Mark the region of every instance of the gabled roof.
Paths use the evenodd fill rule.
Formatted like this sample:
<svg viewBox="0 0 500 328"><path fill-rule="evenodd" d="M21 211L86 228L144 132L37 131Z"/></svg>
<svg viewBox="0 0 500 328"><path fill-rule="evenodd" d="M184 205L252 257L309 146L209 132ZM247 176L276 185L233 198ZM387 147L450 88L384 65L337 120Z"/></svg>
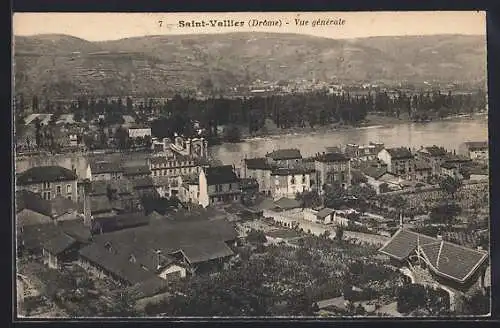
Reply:
<svg viewBox="0 0 500 328"><path fill-rule="evenodd" d="M24 226L43 224L49 224L54 222L52 218L51 217L26 208L21 211L17 213L16 214L16 226L21 227L26 227Z"/></svg>
<svg viewBox="0 0 500 328"><path fill-rule="evenodd" d="M487 252L476 250L413 232L403 229L399 229L393 236L379 251L398 260L402 260L408 257L418 246L422 254L430 268L435 274L455 281L460 283L464 283L477 270L479 266L485 262L488 256Z"/></svg>
<svg viewBox="0 0 500 328"><path fill-rule="evenodd" d="M446 155L447 153L446 149L442 148L444 147L439 147L435 145L427 147L424 148L424 149L427 153L433 157L441 157Z"/></svg>
<svg viewBox="0 0 500 328"><path fill-rule="evenodd" d="M150 223L150 218L142 213L138 212L136 213L127 213L116 215L111 217L97 218L94 219L95 223L105 232L110 232L124 229L137 227L146 225Z"/></svg>
<svg viewBox="0 0 500 328"><path fill-rule="evenodd" d="M375 165L365 165L360 168L363 174L364 174L375 179L379 179L381 177L386 173L387 173L387 168L388 167L384 166L379 167Z"/></svg>
<svg viewBox="0 0 500 328"><path fill-rule="evenodd" d="M234 183L240 181L233 169L233 166L229 165L225 165L223 166L218 166L210 167L205 169L205 173L208 185Z"/></svg>
<svg viewBox="0 0 500 328"><path fill-rule="evenodd" d="M91 233L90 228L84 225L83 219L77 219L73 220L67 220L58 222L58 225L62 231L77 241L81 243L85 243L89 242L92 236Z"/></svg>
<svg viewBox="0 0 500 328"><path fill-rule="evenodd" d="M328 208L324 208L315 215L320 218L324 218L331 214L335 212L335 210Z"/></svg>
<svg viewBox="0 0 500 328"><path fill-rule="evenodd" d="M386 149L387 151L390 155L392 159L409 159L413 158L413 156L410 150L406 148L402 147L397 147L399 148L390 148Z"/></svg>
<svg viewBox="0 0 500 328"><path fill-rule="evenodd" d="M424 244L432 243L438 241L438 239L434 238L411 231L403 229L399 229L391 238L379 251L385 254L398 260L402 260L407 258L410 254L412 252L416 249L417 243Z"/></svg>
<svg viewBox="0 0 500 328"><path fill-rule="evenodd" d="M344 155L345 154L334 152L330 152L332 153L319 154L321 155L316 156L316 161L321 162L329 162L327 163L334 162L338 162L349 161L349 158Z"/></svg>
<svg viewBox="0 0 500 328"><path fill-rule="evenodd" d="M128 289L128 293L131 295L132 299L137 300L156 295L163 292L167 290L169 286L168 281L155 276L155 277L147 280L143 282L138 283L132 286Z"/></svg>
<svg viewBox="0 0 500 328"><path fill-rule="evenodd" d="M76 244L77 241L73 238L66 234L61 232L50 238L42 242L42 247L54 255L58 255L62 253L69 248Z"/></svg>
<svg viewBox="0 0 500 328"><path fill-rule="evenodd" d="M270 158L274 160L284 160L297 159L301 159L302 157L300 150L296 149L279 149L265 155L265 156Z"/></svg>
<svg viewBox="0 0 500 328"><path fill-rule="evenodd" d="M232 250L222 241L208 241L198 243L184 246L182 246L182 253L191 264L199 263L230 256L234 254Z"/></svg>
<svg viewBox="0 0 500 328"><path fill-rule="evenodd" d="M268 170L272 169L272 166L268 164L265 158L251 158L249 159L245 159L245 161L247 169L254 170Z"/></svg>
<svg viewBox="0 0 500 328"><path fill-rule="evenodd" d="M17 176L17 183L21 185L25 185L46 182L70 181L78 179L77 175L72 171L63 167L59 166L39 166L28 169Z"/></svg>
<svg viewBox="0 0 500 328"><path fill-rule="evenodd" d="M52 215L59 216L60 216L67 213L76 212L78 209L78 204L73 201L67 198L61 196L57 196L50 201L51 205Z"/></svg>
<svg viewBox="0 0 500 328"><path fill-rule="evenodd" d="M49 200L42 199L40 195L36 193L26 190L17 190L16 193L16 201L15 205L16 209L16 213L21 211L24 209L28 209L33 211L51 217L51 205Z"/></svg>
<svg viewBox="0 0 500 328"><path fill-rule="evenodd" d="M289 209L292 209L301 207L301 205L297 200L284 197L283 197L273 203L276 205L274 206L285 210Z"/></svg>
<svg viewBox="0 0 500 328"><path fill-rule="evenodd" d="M154 273L143 269L139 265L129 262L129 255L111 252L106 249L103 244L94 243L80 250L80 256L86 260L91 262L116 276L132 285L143 282L145 282L155 277L159 279Z"/></svg>

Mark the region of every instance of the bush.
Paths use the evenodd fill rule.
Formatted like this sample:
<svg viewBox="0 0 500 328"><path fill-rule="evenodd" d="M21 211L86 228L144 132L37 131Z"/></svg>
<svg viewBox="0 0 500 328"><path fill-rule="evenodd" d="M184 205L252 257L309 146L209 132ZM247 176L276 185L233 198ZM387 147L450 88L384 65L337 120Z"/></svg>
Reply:
<svg viewBox="0 0 500 328"><path fill-rule="evenodd" d="M267 239L263 231L253 229L249 231L246 237L246 240L251 243L258 244L266 243Z"/></svg>
<svg viewBox="0 0 500 328"><path fill-rule="evenodd" d="M445 291L441 289L434 289L420 285L414 284L402 287L398 290L397 297L397 312L408 314L414 311L421 310L426 310L432 315L436 315L444 313L449 310L449 294Z"/></svg>

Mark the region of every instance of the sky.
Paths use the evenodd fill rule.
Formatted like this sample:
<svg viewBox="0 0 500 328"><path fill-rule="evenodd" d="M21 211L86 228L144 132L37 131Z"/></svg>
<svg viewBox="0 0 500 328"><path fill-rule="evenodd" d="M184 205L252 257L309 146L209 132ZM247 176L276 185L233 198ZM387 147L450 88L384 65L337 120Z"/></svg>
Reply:
<svg viewBox="0 0 500 328"><path fill-rule="evenodd" d="M249 12L241 13L15 13L13 19L13 35L25 36L40 34L65 34L91 41L102 41L149 35L163 35L238 32L262 32L295 33L331 38L356 38L361 37L447 34L486 35L486 13L477 11L447 12L432 11L434 12L361 12L271 13L253 13ZM243 26L233 27L179 27L179 21L205 21L208 26L210 20L243 22ZM268 26L252 27L248 24L254 20L280 21L282 26ZM327 26L311 26L317 19L332 22ZM308 22L306 26L296 26L296 19ZM341 21L345 23L335 25Z"/></svg>

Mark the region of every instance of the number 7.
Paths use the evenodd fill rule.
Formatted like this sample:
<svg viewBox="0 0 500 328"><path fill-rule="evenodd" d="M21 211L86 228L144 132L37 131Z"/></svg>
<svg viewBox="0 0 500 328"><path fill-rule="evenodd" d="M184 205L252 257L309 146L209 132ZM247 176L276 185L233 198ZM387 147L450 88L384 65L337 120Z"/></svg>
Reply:
<svg viewBox="0 0 500 328"><path fill-rule="evenodd" d="M160 27L162 27L162 25L163 21L161 20L158 21Z"/></svg>

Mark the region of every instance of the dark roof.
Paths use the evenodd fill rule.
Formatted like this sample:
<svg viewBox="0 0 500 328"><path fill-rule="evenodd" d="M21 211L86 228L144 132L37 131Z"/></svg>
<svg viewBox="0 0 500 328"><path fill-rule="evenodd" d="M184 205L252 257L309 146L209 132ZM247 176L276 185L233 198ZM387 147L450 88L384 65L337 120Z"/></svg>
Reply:
<svg viewBox="0 0 500 328"><path fill-rule="evenodd" d="M101 180L94 180L96 181L92 181L91 184L90 194L93 195L97 196L98 195L107 195L107 193L109 181Z"/></svg>
<svg viewBox="0 0 500 328"><path fill-rule="evenodd" d="M280 175L282 176L293 175L308 174L314 172L314 169L310 168L300 167L296 167L294 168L277 168L273 169L271 174L274 175Z"/></svg>
<svg viewBox="0 0 500 328"><path fill-rule="evenodd" d="M425 149L430 155L434 157L438 157L445 156L447 153L446 149L442 148L444 147L439 147L435 145L429 147L425 147Z"/></svg>
<svg viewBox="0 0 500 328"><path fill-rule="evenodd" d="M274 160L284 160L297 159L301 159L302 157L300 150L296 149L279 149L267 154L266 153L266 157L270 157Z"/></svg>
<svg viewBox="0 0 500 328"><path fill-rule="evenodd" d="M78 209L78 204L73 201L67 198L60 196L56 196L56 197L50 200L51 205L51 209L52 215L59 216L60 216L67 213L76 212Z"/></svg>
<svg viewBox="0 0 500 328"><path fill-rule="evenodd" d="M61 233L60 229L54 224L40 224L36 225L32 225L23 227L23 231L17 236L24 242L24 246L28 249L40 249L44 241L57 237Z"/></svg>
<svg viewBox="0 0 500 328"><path fill-rule="evenodd" d="M213 241L209 240L189 245L182 246L182 252L188 261L192 264L199 263L230 256L234 254L232 250L227 246L225 242L221 241Z"/></svg>
<svg viewBox="0 0 500 328"><path fill-rule="evenodd" d="M390 148L386 149L389 154L390 154L392 159L408 159L413 158L413 156L410 150L406 148L402 147L398 147L400 148Z"/></svg>
<svg viewBox="0 0 500 328"><path fill-rule="evenodd" d="M120 163L112 162L94 162L90 164L90 166L92 174L112 173L115 172L123 172L123 169Z"/></svg>
<svg viewBox="0 0 500 328"><path fill-rule="evenodd" d="M333 209L327 208L325 208L323 209L317 213L317 217L322 218L324 218L328 216L329 215L330 215L335 212Z"/></svg>
<svg viewBox="0 0 500 328"><path fill-rule="evenodd" d="M326 147L327 152L330 153L341 153L341 151L340 147L336 146L331 146L333 147Z"/></svg>
<svg viewBox="0 0 500 328"><path fill-rule="evenodd" d="M387 168L386 166L382 166L378 167L377 165L364 165L360 168L362 172L362 173L366 175L375 179L379 179L381 177L387 172Z"/></svg>
<svg viewBox="0 0 500 328"><path fill-rule="evenodd" d="M234 183L240 181L233 169L233 166L229 165L225 165L223 166L218 166L206 168L205 171L207 182L208 185L223 184L230 183Z"/></svg>
<svg viewBox="0 0 500 328"><path fill-rule="evenodd" d="M256 170L260 169L261 170L269 170L273 167L272 166L268 164L265 158L252 158L248 159L245 159L245 161L247 169Z"/></svg>
<svg viewBox="0 0 500 328"><path fill-rule="evenodd" d="M441 163L441 168L450 169L456 169L458 167L457 164L450 162L446 162L442 164Z"/></svg>
<svg viewBox="0 0 500 328"><path fill-rule="evenodd" d="M294 199L286 198L287 197L283 197L278 200L274 202L276 208L277 207L287 210L288 209L292 209L301 207L301 206L300 202Z"/></svg>
<svg viewBox="0 0 500 328"><path fill-rule="evenodd" d="M487 252L472 249L448 242L444 241L411 231L400 229L393 236L379 251L398 260L402 260L406 258L419 246L430 268L434 273L461 283L465 282L487 258L488 254Z"/></svg>
<svg viewBox="0 0 500 328"><path fill-rule="evenodd" d="M151 172L148 166L146 165L140 165L136 166L126 166L123 168L124 174L125 176L136 175L151 174Z"/></svg>
<svg viewBox="0 0 500 328"><path fill-rule="evenodd" d="M108 241L119 254L125 254L127 257L133 254L139 263L151 268L155 270L155 251L160 250L162 254L166 256L185 249L193 250L198 245L203 245L206 250L215 252L211 256L220 254L221 249L216 243L230 241L236 239L238 235L234 226L225 220L200 220L185 222L166 222L118 231L100 235L94 236L95 243L103 245ZM193 258L196 258L196 252L194 252Z"/></svg>
<svg viewBox="0 0 500 328"><path fill-rule="evenodd" d="M423 161L415 161L415 170L418 171L432 170L432 168L427 162Z"/></svg>
<svg viewBox="0 0 500 328"><path fill-rule="evenodd" d="M240 179L240 187L243 189L251 188L256 187L258 188L259 186L258 181L254 178L242 178L244 179Z"/></svg>
<svg viewBox="0 0 500 328"><path fill-rule="evenodd" d="M103 232L110 232L124 229L137 227L141 226L148 225L150 221L149 217L140 212L135 213L126 213L117 215L110 217L96 218L94 219L95 223L101 228Z"/></svg>
<svg viewBox="0 0 500 328"><path fill-rule="evenodd" d="M58 226L67 234L79 242L84 243L89 242L92 236L91 233L90 228L84 225L83 219L76 219L74 220L67 220L58 222Z"/></svg>
<svg viewBox="0 0 500 328"><path fill-rule="evenodd" d="M434 238L411 231L407 230L399 229L392 237L379 251L391 257L401 260L406 259L410 254L416 247L418 242L422 244L432 243L438 241L438 239Z"/></svg>
<svg viewBox="0 0 500 328"><path fill-rule="evenodd" d="M76 244L77 241L73 238L66 234L61 232L50 238L46 240L42 241L42 247L53 255L57 255L62 253L66 250L72 246Z"/></svg>
<svg viewBox="0 0 500 328"><path fill-rule="evenodd" d="M155 276L143 282L138 283L130 287L128 290L129 295L131 295L132 299L137 300L156 295L166 291L168 287L168 281Z"/></svg>
<svg viewBox="0 0 500 328"><path fill-rule="evenodd" d="M24 227L30 225L47 224L54 223L53 219L49 216L33 211L29 209L24 209L16 214L15 219L16 217L16 226L19 227Z"/></svg>
<svg viewBox="0 0 500 328"><path fill-rule="evenodd" d="M465 142L466 147L470 150L478 150L488 148L488 142L486 141L473 141L469 142Z"/></svg>
<svg viewBox="0 0 500 328"><path fill-rule="evenodd" d="M145 282L157 276L154 273L141 268L140 265L129 262L129 254L117 253L107 250L104 246L104 244L94 243L80 250L80 256L84 259L93 263L103 269L109 272L132 285L139 283Z"/></svg>
<svg viewBox="0 0 500 328"><path fill-rule="evenodd" d="M31 168L23 172L17 176L17 184L24 185L38 183L46 182L69 181L78 179L77 175L72 171L63 167L59 166L40 166Z"/></svg>
<svg viewBox="0 0 500 328"><path fill-rule="evenodd" d="M16 193L16 213L21 211L24 209L28 209L33 211L39 213L43 214L47 216L51 216L51 205L50 201L42 199L40 195L36 193L26 190L17 190Z"/></svg>
<svg viewBox="0 0 500 328"><path fill-rule="evenodd" d="M135 189L152 188L155 186L151 177L144 177L142 178L134 179L132 182L133 185Z"/></svg>
<svg viewBox="0 0 500 328"><path fill-rule="evenodd" d="M349 158L345 156L345 155L341 153L332 152L330 153L320 154L316 156L316 161L323 162L332 162L345 161L349 161Z"/></svg>

